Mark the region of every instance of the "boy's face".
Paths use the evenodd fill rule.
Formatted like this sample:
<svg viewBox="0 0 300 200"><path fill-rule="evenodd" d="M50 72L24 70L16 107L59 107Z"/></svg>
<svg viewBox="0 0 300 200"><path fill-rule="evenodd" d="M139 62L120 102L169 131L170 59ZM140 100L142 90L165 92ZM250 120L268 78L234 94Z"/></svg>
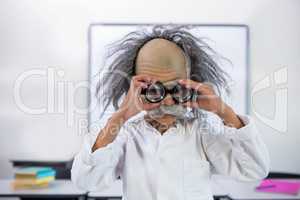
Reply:
<svg viewBox="0 0 300 200"><path fill-rule="evenodd" d="M186 79L187 77L186 61L182 50L174 43L164 39L153 39L145 44L141 49L137 57L136 63L135 74L144 74L153 77L157 80L162 82L166 87L171 87L175 84L177 80L182 79ZM170 95L167 95L165 99L161 103L161 108L166 108L174 111L175 108L183 110L181 105L175 105L174 101Z"/></svg>

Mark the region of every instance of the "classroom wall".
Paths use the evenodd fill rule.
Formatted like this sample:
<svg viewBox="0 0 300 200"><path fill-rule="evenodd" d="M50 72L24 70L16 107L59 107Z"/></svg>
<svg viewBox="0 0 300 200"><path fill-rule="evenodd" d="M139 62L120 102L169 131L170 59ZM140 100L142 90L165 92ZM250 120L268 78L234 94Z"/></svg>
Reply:
<svg viewBox="0 0 300 200"><path fill-rule="evenodd" d="M288 73L288 82L275 87L270 87L260 92L256 92L253 98L252 115L257 121L257 125L270 151L272 163L272 170L295 172L300 173L300 156L298 156L300 140L299 105L300 98L298 94L299 90L300 38L300 0L282 0L276 1L266 0L236 1L232 0L224 1L213 0L207 1L178 0L168 1L160 1L156 0L148 1L135 0L129 1L96 1L46 0L42 1L34 0L0 0L0 88L1 93L0 104L0 178L12 176L12 168L7 159L13 158L53 160L58 159L64 160L70 158L78 151L81 141L81 130L77 122L84 123L87 115L75 113L66 106L71 96L68 91L76 91L74 101L78 108L82 108L88 104L86 91L82 89L75 90L79 83L83 86L88 77L87 62L87 31L89 24L95 22L158 23L213 23L246 24L250 26L251 42L251 72L250 77L252 90L262 80L282 68L287 69ZM284 89L288 88L287 126L273 127L263 118L272 118L276 113L276 102L274 95L278 88ZM24 103L28 106L36 108L45 108L47 104L54 103L39 115L25 113L16 104L14 97L15 80L19 80L23 71L36 70L42 75L33 76L23 82L21 96ZM45 76L54 74L54 89L56 93L60 87L59 99L47 98L47 82Z"/></svg>

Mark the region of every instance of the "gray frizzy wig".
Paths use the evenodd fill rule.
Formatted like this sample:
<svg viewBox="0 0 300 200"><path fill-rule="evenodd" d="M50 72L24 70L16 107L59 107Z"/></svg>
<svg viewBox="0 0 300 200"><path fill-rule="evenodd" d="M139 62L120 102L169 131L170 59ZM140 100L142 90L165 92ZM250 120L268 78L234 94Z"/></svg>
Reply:
<svg viewBox="0 0 300 200"><path fill-rule="evenodd" d="M156 25L149 29L143 29L129 33L123 38L113 43L109 46L105 61L105 65L109 66L105 70L100 72L101 76L100 80L97 85L96 94L99 100L103 103L104 107L103 114L111 102L115 109L118 109L121 97L129 91L131 77L135 75L135 62L139 51L143 46L144 44L153 39L160 38L168 40L178 45L183 51L189 61L190 72L189 77L192 80L199 82L206 82L211 84L216 88L218 92L225 88L228 93L227 82L229 77L228 74L223 71L214 60L214 56L218 54L206 44L203 40L192 35L189 31L194 26L172 25Z"/></svg>

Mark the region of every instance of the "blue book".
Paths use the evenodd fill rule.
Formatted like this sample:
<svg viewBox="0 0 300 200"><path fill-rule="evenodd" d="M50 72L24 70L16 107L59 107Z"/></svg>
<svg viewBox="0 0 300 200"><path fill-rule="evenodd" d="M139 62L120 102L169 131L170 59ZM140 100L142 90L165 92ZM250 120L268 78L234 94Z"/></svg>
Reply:
<svg viewBox="0 0 300 200"><path fill-rule="evenodd" d="M54 169L50 167L24 167L16 170L15 174L15 178L33 178L37 179L47 177L54 177L56 173Z"/></svg>

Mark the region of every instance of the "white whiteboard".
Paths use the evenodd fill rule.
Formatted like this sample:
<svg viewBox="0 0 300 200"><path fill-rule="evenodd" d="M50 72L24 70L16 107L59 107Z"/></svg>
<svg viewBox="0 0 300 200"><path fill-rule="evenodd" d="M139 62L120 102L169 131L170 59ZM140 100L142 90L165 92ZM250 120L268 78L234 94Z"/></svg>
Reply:
<svg viewBox="0 0 300 200"><path fill-rule="evenodd" d="M230 97L226 98L226 102L232 106L237 113L242 114L248 114L248 107L249 97L248 93L249 89L248 85L249 83L249 69L248 65L249 47L248 40L249 34L248 27L244 25L194 25L195 28L190 31L197 37L205 38L204 41L218 53L232 62L219 62L220 66L231 76L232 80L230 87L232 90ZM95 86L98 80L97 73L104 67L104 56L107 50L107 45L108 45L120 39L130 32L134 31L141 28L151 28L151 25L133 24L92 24L89 28L89 75L91 87L90 100L89 125L90 127L99 122L99 118L102 108L98 105L98 101L95 96ZM106 114L107 118L113 112L113 108L110 106Z"/></svg>

